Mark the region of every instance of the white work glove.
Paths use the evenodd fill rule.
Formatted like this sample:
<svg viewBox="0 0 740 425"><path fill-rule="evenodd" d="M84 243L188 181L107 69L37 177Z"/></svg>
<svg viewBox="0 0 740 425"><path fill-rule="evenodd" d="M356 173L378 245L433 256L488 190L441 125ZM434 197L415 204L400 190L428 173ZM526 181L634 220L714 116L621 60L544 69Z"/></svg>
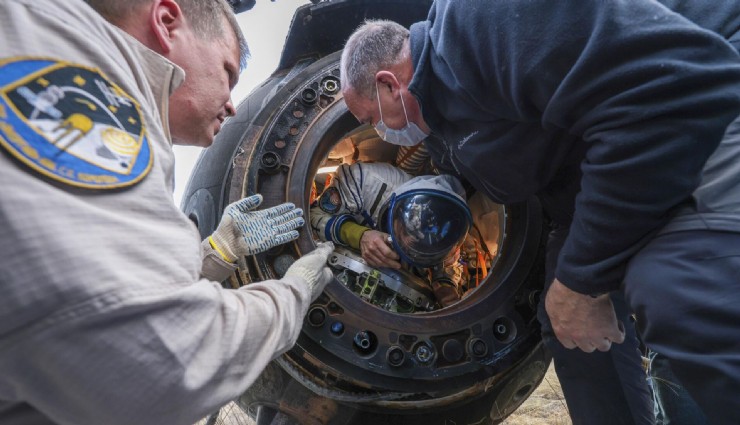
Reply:
<svg viewBox="0 0 740 425"><path fill-rule="evenodd" d="M255 194L228 205L217 229L209 238L210 245L227 261L233 263L241 256L248 256L263 252L278 245L295 240L300 236L297 229L304 225L305 221L302 217L303 211L291 203L285 203L264 210L252 211L262 203L262 195Z"/></svg>
<svg viewBox="0 0 740 425"><path fill-rule="evenodd" d="M333 278L333 274L327 264L328 257L334 251L334 246L332 242L324 242L318 244L316 249L297 260L286 271L285 276L295 276L304 279L307 283L311 292L313 302L321 293L325 287Z"/></svg>

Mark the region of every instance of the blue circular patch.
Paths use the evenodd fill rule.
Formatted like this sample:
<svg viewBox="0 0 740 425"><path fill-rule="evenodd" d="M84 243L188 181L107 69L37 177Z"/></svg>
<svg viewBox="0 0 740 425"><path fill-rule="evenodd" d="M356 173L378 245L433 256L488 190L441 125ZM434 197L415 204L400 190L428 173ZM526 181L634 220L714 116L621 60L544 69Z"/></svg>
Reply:
<svg viewBox="0 0 740 425"><path fill-rule="evenodd" d="M138 103L97 69L69 63L45 59L16 58L0 63L0 145L28 167L56 181L79 187L98 189L109 189L131 186L142 180L151 169L153 158L143 117Z"/></svg>
<svg viewBox="0 0 740 425"><path fill-rule="evenodd" d="M318 204L321 210L329 214L336 214L340 210L342 203L341 195L336 187L332 186L326 188L320 197Z"/></svg>

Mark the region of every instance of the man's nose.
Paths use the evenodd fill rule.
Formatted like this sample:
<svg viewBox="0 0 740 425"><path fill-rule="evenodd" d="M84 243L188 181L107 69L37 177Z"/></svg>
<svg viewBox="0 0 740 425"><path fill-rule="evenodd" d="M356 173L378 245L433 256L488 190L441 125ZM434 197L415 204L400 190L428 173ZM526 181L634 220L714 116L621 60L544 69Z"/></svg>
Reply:
<svg viewBox="0 0 740 425"><path fill-rule="evenodd" d="M229 99L226 104L225 107L227 116L234 116L236 113L236 109L231 99Z"/></svg>

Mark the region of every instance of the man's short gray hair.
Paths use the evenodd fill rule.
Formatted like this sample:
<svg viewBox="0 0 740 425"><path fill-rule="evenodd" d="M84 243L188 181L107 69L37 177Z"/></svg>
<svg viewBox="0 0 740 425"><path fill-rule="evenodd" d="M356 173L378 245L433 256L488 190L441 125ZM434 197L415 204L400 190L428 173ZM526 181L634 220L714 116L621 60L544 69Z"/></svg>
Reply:
<svg viewBox="0 0 740 425"><path fill-rule="evenodd" d="M180 7L197 36L209 40L225 36L222 17L226 18L237 40L240 52L240 66L243 70L246 66L246 62L250 55L248 46L231 7L226 0L174 0ZM129 16L132 12L143 5L150 3L153 0L85 0L89 5L114 25Z"/></svg>
<svg viewBox="0 0 740 425"><path fill-rule="evenodd" d="M342 53L340 63L340 78L343 89L352 88L358 95L372 99L375 95L375 76L378 71L388 68L402 61L404 44L409 37L409 30L395 22L387 20L367 20L361 26L357 28L347 41Z"/></svg>

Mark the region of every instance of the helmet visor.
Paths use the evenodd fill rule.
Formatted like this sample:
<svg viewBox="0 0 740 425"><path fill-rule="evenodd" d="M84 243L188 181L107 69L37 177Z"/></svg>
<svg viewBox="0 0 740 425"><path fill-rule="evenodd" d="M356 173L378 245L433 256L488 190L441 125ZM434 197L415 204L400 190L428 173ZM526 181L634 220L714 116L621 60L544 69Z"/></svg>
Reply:
<svg viewBox="0 0 740 425"><path fill-rule="evenodd" d="M388 226L394 247L404 261L419 267L431 267L439 264L454 250L461 244L468 232L472 221L469 208L459 199L449 194L433 190L418 190L408 192L392 199L388 217Z"/></svg>

